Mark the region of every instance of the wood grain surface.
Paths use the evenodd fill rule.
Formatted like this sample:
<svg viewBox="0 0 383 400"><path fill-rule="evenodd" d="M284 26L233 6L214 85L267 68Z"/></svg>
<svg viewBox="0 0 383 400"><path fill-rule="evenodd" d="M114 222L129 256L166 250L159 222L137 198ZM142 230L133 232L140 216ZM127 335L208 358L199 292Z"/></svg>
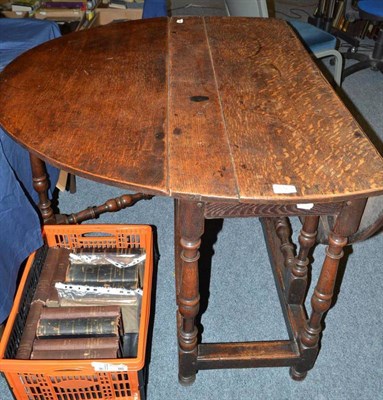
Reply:
<svg viewBox="0 0 383 400"><path fill-rule="evenodd" d="M29 51L10 64L0 76L0 123L9 134L33 153L56 166L81 176L128 189L189 199L237 201L252 203L317 203L383 193L383 160L353 117L325 79L286 22L270 19L223 17L189 17L185 18L162 18L113 24L64 36ZM273 184L294 185L297 193L275 194Z"/></svg>

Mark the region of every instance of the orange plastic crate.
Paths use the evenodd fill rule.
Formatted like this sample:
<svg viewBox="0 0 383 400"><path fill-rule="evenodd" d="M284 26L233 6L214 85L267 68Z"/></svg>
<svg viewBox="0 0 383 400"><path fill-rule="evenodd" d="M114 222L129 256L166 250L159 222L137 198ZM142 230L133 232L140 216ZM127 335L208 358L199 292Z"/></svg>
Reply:
<svg viewBox="0 0 383 400"><path fill-rule="evenodd" d="M145 354L150 313L150 306L153 264L153 253L152 230L150 226L140 225L90 225L51 225L44 228L44 238L48 247L56 247L79 248L83 247L116 248L140 247L146 249L146 260L137 357L131 358L93 360L19 360L14 358L28 312L28 308L38 281L44 257L42 248L30 256L22 276L12 309L6 325L0 345L0 369L4 374L17 400L68 400L97 399L136 400L143 399L143 380L145 361ZM99 363L96 367L93 363Z"/></svg>

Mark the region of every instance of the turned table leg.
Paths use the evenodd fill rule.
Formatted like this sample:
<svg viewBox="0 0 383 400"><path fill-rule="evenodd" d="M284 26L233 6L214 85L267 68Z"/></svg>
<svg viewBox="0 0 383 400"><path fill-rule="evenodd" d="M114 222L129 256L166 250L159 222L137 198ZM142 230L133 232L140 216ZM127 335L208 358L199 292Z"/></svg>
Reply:
<svg viewBox="0 0 383 400"><path fill-rule="evenodd" d="M30 160L32 173L33 185L34 189L38 194L39 200L38 207L41 213L44 224L55 224L56 222L55 217L48 194L49 182L46 171L45 163L40 159L34 155L30 153Z"/></svg>
<svg viewBox="0 0 383 400"><path fill-rule="evenodd" d="M179 214L179 200L174 198L174 244L175 252L174 256L175 258L175 279L176 299L176 303L178 307L178 300L180 288L181 268L181 250L182 252L181 243L180 221ZM179 322L179 318L178 317L177 323L177 327Z"/></svg>
<svg viewBox="0 0 383 400"><path fill-rule="evenodd" d="M301 333L299 340L302 356L302 361L290 369L290 374L293 379L298 380L304 379L307 373L313 366L318 353L320 336L322 330L323 316L330 308L340 259L343 257L343 249L347 242L347 238L356 232L366 203L366 199L360 199L345 203L345 205L337 219L333 230L329 235L329 244L326 249L326 254L320 275L311 300L312 312Z"/></svg>
<svg viewBox="0 0 383 400"><path fill-rule="evenodd" d="M195 318L198 314L200 298L199 293L199 282L198 269L199 249L204 228L204 203L177 200L175 206L175 226L176 230L175 235L176 240L179 241L176 245L175 255L180 257L175 261L176 271L176 285L178 308L178 322L177 326L178 336L179 366L179 380L181 384L187 385L194 382L197 369L197 342L198 330L195 323Z"/></svg>
<svg viewBox="0 0 383 400"><path fill-rule="evenodd" d="M288 304L303 304L306 294L308 282L308 268L309 260L308 255L311 248L315 244L319 219L319 216L306 216L298 239L300 247L299 248L299 252L291 267L287 272L285 282L286 300Z"/></svg>
<svg viewBox="0 0 383 400"><path fill-rule="evenodd" d="M144 199L148 200L154 196L141 193L123 195L116 198L107 200L104 204L97 206L89 207L82 211L68 215L62 214L54 214L48 194L50 183L47 175L45 162L32 154L30 154L30 159L32 174L33 186L38 195L39 199L38 207L44 224L78 224L84 221L97 218L100 215L107 212L117 212L128 207L131 207L139 201Z"/></svg>

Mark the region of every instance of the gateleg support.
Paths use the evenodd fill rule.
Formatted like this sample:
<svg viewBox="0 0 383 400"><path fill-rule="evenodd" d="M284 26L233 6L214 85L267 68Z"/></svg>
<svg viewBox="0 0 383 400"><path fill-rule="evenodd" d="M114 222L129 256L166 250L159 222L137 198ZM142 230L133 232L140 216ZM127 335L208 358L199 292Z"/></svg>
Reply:
<svg viewBox="0 0 383 400"><path fill-rule="evenodd" d="M176 231L175 236L179 242L176 246L175 255L180 257L175 263L176 269L176 285L178 305L178 320L177 324L178 338L179 366L179 380L182 385L191 385L195 380L197 369L198 343L198 331L195 320L198 313L200 300L199 289L198 261L200 256L199 249L201 242L201 237L204 231L204 203L193 201L177 200L175 211L175 225Z"/></svg>
<svg viewBox="0 0 383 400"><path fill-rule="evenodd" d="M326 254L319 278L313 293L311 300L311 307L312 309L310 317L306 322L298 339L302 360L296 365L290 369L290 374L294 380L302 380L314 365L318 353L320 337L322 331L323 317L331 306L337 273L340 260L343 256L343 249L347 244L348 237L357 232L367 199L355 199L357 200L347 201L341 211L336 220L333 231L329 235L329 244L326 249Z"/></svg>

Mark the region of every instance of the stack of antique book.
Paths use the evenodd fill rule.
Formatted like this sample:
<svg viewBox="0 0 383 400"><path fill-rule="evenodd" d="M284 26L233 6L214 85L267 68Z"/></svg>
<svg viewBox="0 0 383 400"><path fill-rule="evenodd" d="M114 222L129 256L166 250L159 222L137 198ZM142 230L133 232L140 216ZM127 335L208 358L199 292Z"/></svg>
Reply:
<svg viewBox="0 0 383 400"><path fill-rule="evenodd" d="M40 6L40 0L12 0L11 3L11 10L14 12L27 12L32 15Z"/></svg>
<svg viewBox="0 0 383 400"><path fill-rule="evenodd" d="M136 357L141 305L143 276L146 256L143 249L89 249L71 250L63 248L49 248L33 298L17 352L16 359L73 359L122 358Z"/></svg>

